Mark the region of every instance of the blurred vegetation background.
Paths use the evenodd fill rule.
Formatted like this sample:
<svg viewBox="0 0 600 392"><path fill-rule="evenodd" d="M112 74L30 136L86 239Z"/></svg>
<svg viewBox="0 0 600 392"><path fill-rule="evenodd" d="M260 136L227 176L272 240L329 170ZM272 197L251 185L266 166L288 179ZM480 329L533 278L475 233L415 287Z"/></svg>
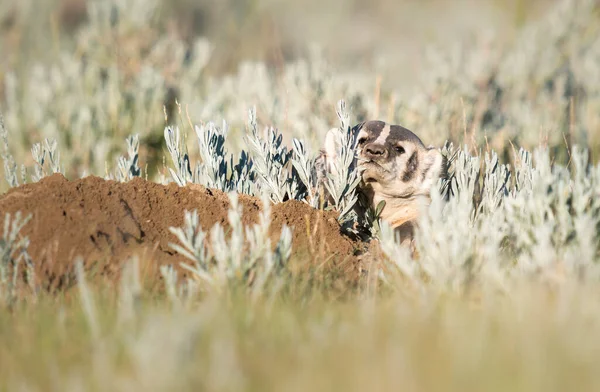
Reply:
<svg viewBox="0 0 600 392"><path fill-rule="evenodd" d="M248 60L262 61L275 68L282 66L284 62L304 57L312 44L319 44L327 54L327 59L340 68L371 71L382 61L393 62L385 79L399 89L415 80L417 73L422 72L423 50L426 45L449 45L473 35L477 36L493 31L504 40L514 39L516 31L526 23L539 17L557 0L356 0L302 1L280 0L159 0L159 7L147 32L153 34L174 35L190 44L199 36L208 38L215 47L208 69L213 76L236 72L241 61ZM0 25L2 36L2 71L38 60L51 61L56 59L60 48L75 50L76 36L83 25L89 21L89 5L94 0L25 0L17 2L5 0L0 3Z"/></svg>
<svg viewBox="0 0 600 392"><path fill-rule="evenodd" d="M151 178L157 178L165 152L163 130L168 123L189 129L192 124L226 121L231 128L230 149L244 149L241 137L249 109L255 105L260 125L278 127L287 139L301 137L314 149L319 147L325 131L338 123L334 107L339 98L347 100L355 120L377 118L405 125L429 143L440 146L448 140L476 150L495 148L506 162L514 159L513 146L549 145L558 160L567 160L572 144L591 146L593 160L600 145L600 17L595 0L452 0L336 0L324 1L251 0L5 0L0 2L0 110L4 116L9 150L18 164L32 166L31 145L47 138L56 139L66 177L105 173L113 168L116 155L124 153L126 136L140 134L142 164Z"/></svg>

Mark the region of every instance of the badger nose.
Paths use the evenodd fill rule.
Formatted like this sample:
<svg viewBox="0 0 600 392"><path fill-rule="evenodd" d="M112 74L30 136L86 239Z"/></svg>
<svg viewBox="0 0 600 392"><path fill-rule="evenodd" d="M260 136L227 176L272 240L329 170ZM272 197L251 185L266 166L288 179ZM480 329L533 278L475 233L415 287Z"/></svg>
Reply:
<svg viewBox="0 0 600 392"><path fill-rule="evenodd" d="M367 158L372 159L378 159L385 158L387 155L387 150L384 145L380 144L376 144L372 143L364 147L364 154Z"/></svg>

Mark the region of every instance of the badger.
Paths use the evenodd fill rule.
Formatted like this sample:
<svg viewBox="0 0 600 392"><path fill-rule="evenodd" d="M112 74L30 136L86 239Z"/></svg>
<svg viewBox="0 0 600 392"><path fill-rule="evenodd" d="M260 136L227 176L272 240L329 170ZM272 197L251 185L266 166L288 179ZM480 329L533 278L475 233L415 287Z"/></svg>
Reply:
<svg viewBox="0 0 600 392"><path fill-rule="evenodd" d="M437 148L426 146L417 135L402 126L390 124L383 121L373 120L357 124L351 130L356 137L356 164L361 174L361 179L358 189L368 207L375 209L384 201L384 206L379 218L388 223L399 234L401 243L413 246L414 228L422 205L430 204L430 192L433 185L446 175L447 160ZM317 158L318 172L318 181L323 181L339 151L339 140L336 136L337 129L331 129L326 136L324 145Z"/></svg>

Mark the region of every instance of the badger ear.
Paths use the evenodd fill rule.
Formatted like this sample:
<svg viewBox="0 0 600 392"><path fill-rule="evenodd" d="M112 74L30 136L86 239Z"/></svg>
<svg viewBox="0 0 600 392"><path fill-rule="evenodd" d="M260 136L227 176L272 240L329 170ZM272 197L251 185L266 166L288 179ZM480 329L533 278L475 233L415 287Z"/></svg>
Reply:
<svg viewBox="0 0 600 392"><path fill-rule="evenodd" d="M438 180L443 173L444 165L444 158L441 152L435 148L431 147L425 150L423 165L422 179L420 187L421 192L428 195L433 185L437 183Z"/></svg>
<svg viewBox="0 0 600 392"><path fill-rule="evenodd" d="M337 128L331 128L326 134L324 146L322 150L328 159L328 160L332 160L337 159L338 153L341 149L341 140L340 130Z"/></svg>
<svg viewBox="0 0 600 392"><path fill-rule="evenodd" d="M333 128L327 132L323 147L319 150L319 154L316 159L315 165L319 182L325 178L328 172L331 172L332 164L336 159L338 155L338 151L341 149L339 133L339 129Z"/></svg>
<svg viewBox="0 0 600 392"><path fill-rule="evenodd" d="M342 131L338 128L332 128L326 133L324 144L320 151L318 160L321 165L328 170L332 170L331 165L337 158L342 148ZM350 131L352 134L357 135L363 127L366 122L361 122L352 127Z"/></svg>
<svg viewBox="0 0 600 392"><path fill-rule="evenodd" d="M325 138L325 142L323 147L321 151L325 156L331 160L336 159L342 147L341 144L341 138L342 136L340 128L331 128L327 133ZM366 122L363 121L353 126L350 131L353 135L357 135L363 127Z"/></svg>

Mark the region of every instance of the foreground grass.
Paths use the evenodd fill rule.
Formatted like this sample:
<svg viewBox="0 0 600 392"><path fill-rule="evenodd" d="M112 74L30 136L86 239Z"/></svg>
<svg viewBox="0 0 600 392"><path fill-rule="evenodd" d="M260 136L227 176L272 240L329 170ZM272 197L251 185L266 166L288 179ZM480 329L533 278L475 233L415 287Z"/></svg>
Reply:
<svg viewBox="0 0 600 392"><path fill-rule="evenodd" d="M598 289L566 284L554 288L526 285L514 290L507 296L492 294L471 298L427 293L415 299L381 294L376 298L356 298L345 301L328 301L320 299L290 300L266 299L251 303L244 297L208 297L187 302L143 294L139 297L98 288L57 298L41 297L37 303L24 304L0 314L0 390L256 390L345 390L460 391L471 390L510 391L597 390L600 380L596 372L600 349Z"/></svg>

